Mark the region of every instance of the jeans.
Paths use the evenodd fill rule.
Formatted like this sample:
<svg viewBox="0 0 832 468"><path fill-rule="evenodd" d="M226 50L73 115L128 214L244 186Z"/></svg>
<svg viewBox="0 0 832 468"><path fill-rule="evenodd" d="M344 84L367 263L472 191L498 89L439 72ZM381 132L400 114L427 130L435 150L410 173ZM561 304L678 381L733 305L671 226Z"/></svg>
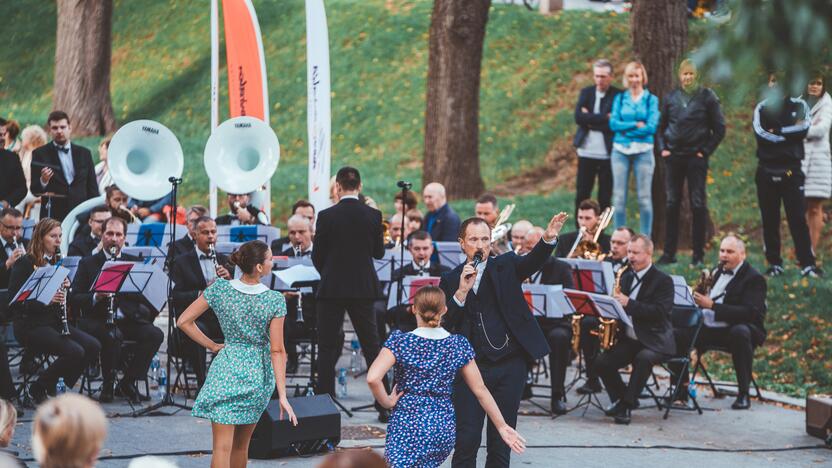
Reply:
<svg viewBox="0 0 832 468"><path fill-rule="evenodd" d="M634 172L636 184L640 214L640 233L651 237L653 213L651 189L655 163L652 151L630 155L626 155L616 150L613 150L611 161L613 176L613 204L616 208L614 216L615 227L619 228L627 224L626 206L630 172Z"/></svg>

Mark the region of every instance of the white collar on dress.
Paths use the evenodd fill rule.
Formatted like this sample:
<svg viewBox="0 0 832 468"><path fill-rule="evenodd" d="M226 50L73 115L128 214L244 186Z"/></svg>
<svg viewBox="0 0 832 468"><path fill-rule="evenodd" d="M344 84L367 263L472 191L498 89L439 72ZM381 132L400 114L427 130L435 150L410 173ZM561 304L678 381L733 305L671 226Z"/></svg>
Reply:
<svg viewBox="0 0 832 468"><path fill-rule="evenodd" d="M419 327L414 330L411 333L422 338L438 340L446 338L451 334L442 327Z"/></svg>
<svg viewBox="0 0 832 468"><path fill-rule="evenodd" d="M232 287L238 291L245 294L259 294L264 292L268 290L266 286L260 283L253 285L247 284L238 279L234 279L229 282Z"/></svg>

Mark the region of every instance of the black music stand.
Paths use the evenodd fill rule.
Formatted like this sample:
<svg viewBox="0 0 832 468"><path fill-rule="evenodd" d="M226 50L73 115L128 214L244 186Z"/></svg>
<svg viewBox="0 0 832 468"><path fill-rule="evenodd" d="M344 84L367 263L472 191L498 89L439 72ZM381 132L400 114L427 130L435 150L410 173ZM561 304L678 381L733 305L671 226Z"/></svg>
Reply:
<svg viewBox="0 0 832 468"><path fill-rule="evenodd" d="M590 293L583 291L567 289L564 291L573 309L573 313L588 316L600 317L601 314ZM585 415L590 406L597 408L603 411L603 406L598 396L594 393L589 393L581 396L575 406L566 412L569 413L583 407L582 417ZM583 376L583 361L579 351L579 362L578 373L573 381L569 386L570 389Z"/></svg>
<svg viewBox="0 0 832 468"><path fill-rule="evenodd" d="M37 268L24 283L9 303L9 305L16 303L21 303L34 300L48 306L69 274L69 269L56 265Z"/></svg>

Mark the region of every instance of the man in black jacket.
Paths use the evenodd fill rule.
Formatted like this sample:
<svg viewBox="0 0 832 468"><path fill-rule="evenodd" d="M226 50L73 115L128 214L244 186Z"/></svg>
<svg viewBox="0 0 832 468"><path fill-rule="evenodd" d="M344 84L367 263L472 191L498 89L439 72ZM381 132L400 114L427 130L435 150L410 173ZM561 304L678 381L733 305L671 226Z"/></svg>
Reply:
<svg viewBox="0 0 832 468"><path fill-rule="evenodd" d="M307 200L301 199L294 203L292 207L291 216L299 215L307 219L311 226L310 233L314 239L315 213L315 208L313 204ZM290 243L289 235L273 240L271 244L271 249L274 254L284 251Z"/></svg>
<svg viewBox="0 0 832 468"><path fill-rule="evenodd" d="M0 245L0 278L0 289L7 289L11 270L18 259L26 254L26 249L29 243L23 238L23 214L15 208L11 207L0 210Z"/></svg>
<svg viewBox="0 0 832 468"><path fill-rule="evenodd" d="M619 330L617 342L610 350L600 355L595 362L596 373L601 377L613 405L605 411L608 416L612 416L617 424L630 424L631 409L635 407L637 400L649 377L653 366L674 354L676 349L671 320L674 292L672 278L652 265L653 242L647 237L641 234L633 237L628 246L629 270L621 277L620 292L614 293L614 297L623 307L626 313L632 318L633 328L622 326ZM631 364L633 369L628 384L623 383L619 370Z"/></svg>
<svg viewBox="0 0 832 468"><path fill-rule="evenodd" d="M229 213L216 218L217 225L230 225L234 226L243 225L261 225L268 224L266 214L250 204L250 196L247 194L228 194L227 196L227 201L229 208Z"/></svg>
<svg viewBox="0 0 832 468"><path fill-rule="evenodd" d="M394 295L398 294L397 288L399 279L408 276L415 276L438 277L451 269L439 263L431 260L434 251L432 239L429 233L419 230L411 233L407 239L407 247L412 257L412 261L403 267L399 267L393 272L390 293ZM395 307L387 312L387 321L391 329L398 329L405 332L413 331L417 326L415 317L408 306L403 305Z"/></svg>
<svg viewBox="0 0 832 468"><path fill-rule="evenodd" d="M608 123L614 97L621 90L611 85L613 78L613 67L609 61L602 59L593 63L594 86L589 86L581 90L575 109L574 118L578 127L573 143L578 155L578 163L575 206L576 210L582 201L591 197L596 176L598 180L598 199L603 209L610 206L612 190L612 173L610 163L613 133L610 129Z"/></svg>
<svg viewBox="0 0 832 468"><path fill-rule="evenodd" d="M451 206L447 204L446 194L444 186L438 182L434 182L426 185L423 191L423 199L428 211L424 219L423 229L431 234L432 239L437 242L445 242L456 241L460 224L460 219Z"/></svg>
<svg viewBox="0 0 832 468"><path fill-rule="evenodd" d="M565 258L569 257L570 252L574 246L582 227L583 233L582 240L592 241L599 226L601 210L599 203L591 199L580 201L577 212L577 217L579 230L566 233L560 236L557 248L555 252L555 257ZM602 232L598 238L598 243L602 253L610 252L610 236Z"/></svg>
<svg viewBox="0 0 832 468"><path fill-rule="evenodd" d="M197 219L208 214L208 210L204 206L198 205L194 205L188 208L186 215L187 229L186 235L174 241L169 248L172 249L171 257L174 258L185 253L192 251L195 247L194 240L196 236L196 227L194 223Z"/></svg>
<svg viewBox="0 0 832 468"><path fill-rule="evenodd" d="M320 364L317 394L328 393L335 396L335 366L342 350L336 347L338 337L343 331L344 312L349 315L362 349L368 368L379 354L381 345L373 309L373 301L380 297L381 289L372 258L381 259L384 255L382 233L381 212L360 202L358 196L361 189L361 179L358 169L346 166L337 171L335 186L339 201L336 205L321 211L318 215L312 260L321 277L317 293L317 322ZM376 403L380 421L387 422L389 412Z"/></svg>
<svg viewBox="0 0 832 468"><path fill-rule="evenodd" d="M99 196L99 192L90 149L70 143L71 127L68 115L61 111L53 111L49 116L47 122L52 141L34 150L32 154L32 173L30 189L33 194L54 193L55 197L42 197L40 218L50 217L61 222L75 206L89 199Z"/></svg>
<svg viewBox="0 0 832 468"><path fill-rule="evenodd" d="M69 246L68 255L73 256L86 257L91 255L99 249L99 246L106 221L112 217L110 209L105 205L100 205L93 208L89 213L88 222L89 229L87 233L76 236Z"/></svg>
<svg viewBox="0 0 832 468"><path fill-rule="evenodd" d="M491 247L491 230L483 219L469 218L460 226L459 241L467 261L441 276L440 287L446 294L448 310L444 320L446 328L451 332L463 334L471 343L476 354L476 361L486 386L493 396L507 423L512 427L516 426L517 413L525 385L529 363L546 355L550 350L544 335L531 313L522 290L522 282L543 267L558 242L558 235L568 215L561 212L551 219L540 242L526 256L518 256L512 252L489 258ZM480 444L485 413L467 384L458 376L454 384L453 402L456 413L456 439L452 467L474 467ZM509 466L510 449L502 440L494 425L489 421L487 427L487 453L486 466Z"/></svg>
<svg viewBox="0 0 832 468"><path fill-rule="evenodd" d="M716 277L711 291L706 295L694 293L694 299L697 305L703 309L705 321L698 337L696 346L700 354L715 347L731 352L738 385L738 396L732 405L732 409L746 409L750 408L749 389L752 373L753 349L762 345L766 337L765 322L767 285L764 277L747 262L744 242L731 234L721 241L719 256L721 267L715 270ZM677 343L686 350L692 337L677 330ZM682 381L687 383L687 368L683 368L684 377ZM682 395L686 395L687 391L682 391Z"/></svg>
<svg viewBox="0 0 832 468"><path fill-rule="evenodd" d="M228 280L232 278L233 269L228 263L227 256L220 254L212 256L210 247L216 243L217 230L215 221L209 217L203 216L195 220L196 229L195 248L175 258L169 274L175 285L173 291L174 312L177 318L211 284L219 277ZM177 331L176 341L180 347L174 351L190 362L196 375L198 387L201 388L206 378L206 349L194 342L184 334ZM212 309L209 309L197 319L196 324L205 335L214 339L221 339L223 335L217 318Z"/></svg>
<svg viewBox="0 0 832 468"><path fill-rule="evenodd" d="M296 340L303 338L307 338L315 322L315 301L314 294L304 294L299 302L297 293L287 293L287 314L284 324L284 341L287 352L287 373L295 373L298 368L298 355L296 347ZM295 258L300 257L311 258L313 246L312 237L312 224L308 218L297 214L291 216L287 222L288 234L287 238L288 246L279 255ZM302 310L298 310L299 306Z"/></svg>
<svg viewBox="0 0 832 468"><path fill-rule="evenodd" d="M762 219L766 258L769 264L768 276L778 276L783 273L783 261L780 255L781 246L780 233L780 209L781 199L786 214L802 276L819 277L823 273L816 265L805 215L804 196L804 186L805 176L802 171L801 162L804 157L803 141L811 124L808 105L803 99L784 97L779 103L769 102L768 98L759 103L754 110L753 126L757 143L756 155L758 160L756 175L757 195ZM772 74L769 78L769 88L776 88L776 77Z"/></svg>
<svg viewBox="0 0 832 468"><path fill-rule="evenodd" d="M715 151L725 134L725 124L718 97L711 89L698 85L695 64L690 60L684 60L679 67L680 86L663 99L660 124L657 134L661 154L666 163L666 176L667 212L666 237L663 256L656 263L661 264L677 263L676 256L682 188L687 179L692 215L692 244L693 249L692 264L700 267L704 258L705 231L707 215L706 194L706 183L709 157Z"/></svg>
<svg viewBox="0 0 832 468"><path fill-rule="evenodd" d="M114 394L113 387L122 344L125 339L136 342L132 349L133 356L125 366L123 378L117 387L118 393L132 402L148 401L151 397L138 394L134 383L146 375L152 359L164 340L164 333L152 323L159 312L152 307L140 293L120 293L111 299L108 295L90 291L96 279L106 261L142 261L137 257L121 253L125 240L127 224L122 218L112 217L106 221L103 228L102 251L81 260L72 287L71 304L83 312L79 327L101 341L101 362L103 381L99 402L112 402Z"/></svg>
<svg viewBox="0 0 832 468"><path fill-rule="evenodd" d="M0 147L0 209L8 207L14 207L24 199L27 193L26 180L19 157L14 153Z"/></svg>

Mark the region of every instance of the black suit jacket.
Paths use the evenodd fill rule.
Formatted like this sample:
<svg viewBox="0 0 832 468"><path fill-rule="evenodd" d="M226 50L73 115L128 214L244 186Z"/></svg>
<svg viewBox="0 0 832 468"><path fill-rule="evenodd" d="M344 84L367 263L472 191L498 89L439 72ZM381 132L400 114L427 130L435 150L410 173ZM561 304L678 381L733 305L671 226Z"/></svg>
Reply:
<svg viewBox="0 0 832 468"><path fill-rule="evenodd" d="M642 279L641 286L635 299L630 299L625 309L626 313L632 317L636 337L646 347L654 351L675 356L676 348L672 325L671 316L674 300L674 290L672 278L659 270L656 266L652 265ZM621 281L621 292L628 296L634 287L635 274L631 269L623 274Z"/></svg>
<svg viewBox="0 0 832 468"><path fill-rule="evenodd" d="M190 252L195 250L195 246L194 242L191 238L187 233L186 235L179 239L174 241L169 247L172 251L172 257L175 258L186 253Z"/></svg>
<svg viewBox="0 0 832 468"><path fill-rule="evenodd" d="M286 255L280 252L286 252L286 246L290 246L287 249L292 251L290 241L288 237L289 236L285 236L280 238L274 239L271 244L271 248L273 255L278 255L279 252L282 255Z"/></svg>
<svg viewBox="0 0 832 468"><path fill-rule="evenodd" d="M59 310L56 305L50 305L46 306L33 300L22 303L16 303L9 307L16 323L21 322L27 328L33 328L39 326L50 326L57 327L60 323L58 312ZM16 295L26 281L32 274L35 270L33 258L29 253L21 257L14 265L10 274L8 291L10 300Z"/></svg>
<svg viewBox="0 0 832 468"><path fill-rule="evenodd" d="M4 149L0 149L0 200L9 204L9 206L14 207L24 199L27 193L27 189L25 177L20 160L17 154Z"/></svg>
<svg viewBox="0 0 832 468"><path fill-rule="evenodd" d="M560 260L554 257L549 257L542 269L532 275L530 279L535 280L539 275L539 284L550 285L562 285L564 288L573 289L573 279L571 266L567 263Z"/></svg>
<svg viewBox="0 0 832 468"><path fill-rule="evenodd" d="M397 268L392 274L391 278L392 282L397 282L402 276L417 276L417 271L410 262L406 264L403 268ZM442 265L437 262L432 262L428 270L428 276L439 277L444 273L450 271L449 267ZM395 289L395 285L391 289L391 294Z"/></svg>
<svg viewBox="0 0 832 468"><path fill-rule="evenodd" d="M107 318L109 301L103 300L94 303L94 293L90 291L107 258L103 251L86 257L79 262L77 271L72 284L72 294L70 300L74 311L80 311L83 317L88 319L103 320ZM138 323L152 323L158 314L140 293L120 293L116 296L114 305L121 310L127 320ZM141 258L123 253L118 260L125 261L140 262Z"/></svg>
<svg viewBox="0 0 832 468"><path fill-rule="evenodd" d="M565 258L569 253L580 231L573 231L563 234L560 238L555 254L556 257ZM610 244L611 237L606 233L602 233L599 237L598 242L603 252L609 252L611 247Z"/></svg>
<svg viewBox="0 0 832 468"><path fill-rule="evenodd" d="M436 212L436 219L431 227L430 232L433 241L440 242L450 242L457 241L461 224L460 218L450 205L447 203ZM427 229L427 215L425 219L424 229Z"/></svg>
<svg viewBox="0 0 832 468"><path fill-rule="evenodd" d="M503 318L507 327L529 359L539 359L551 351L540 327L530 311L522 290L522 282L531 275L542 268L555 247L540 240L528 255L519 256L511 252L488 259L484 273L491 278L490 282L483 278L479 287L494 287L498 303L483 306L496 308ZM475 324L465 312L470 301L466 300L465 306L461 307L457 304L453 297L459 286L460 275L466 263L462 263L452 270L442 275L439 287L446 293L448 311L444 320L445 326L449 331L462 334L471 341ZM475 294L472 289L468 295Z"/></svg>
<svg viewBox="0 0 832 468"><path fill-rule="evenodd" d="M99 241L94 239L89 232L84 235L76 236L75 238L69 246L68 253L69 256L74 256L87 257L91 255L93 251L98 245Z"/></svg>
<svg viewBox="0 0 832 468"><path fill-rule="evenodd" d="M600 113L596 114L594 112L596 93L596 88L594 85L583 88L580 93L574 112L574 118L577 125L578 129L573 140L573 146L576 148L580 147L583 143L590 130L595 130L603 132L607 153L612 153L612 141L614 133L610 129L607 115L611 113L614 98L621 90L612 86L606 92L600 103ZM590 112L586 113L582 112L582 108L586 108Z"/></svg>
<svg viewBox="0 0 832 468"><path fill-rule="evenodd" d="M355 199L349 198L342 200L337 204L320 212L317 219L315 240L312 256L314 265L321 275L321 281L316 295L320 299L377 299L382 294L373 260L383 258L384 252L382 233L381 212L366 205Z"/></svg>
<svg viewBox="0 0 832 468"><path fill-rule="evenodd" d="M6 268L6 262L9 257L7 253L5 248L3 248L4 244L4 241L0 241L3 245L0 245L0 289L7 289L8 287L11 270ZM25 248L28 246L28 241L24 239L18 239L17 242ZM13 264L12 268L15 266Z"/></svg>
<svg viewBox="0 0 832 468"><path fill-rule="evenodd" d="M59 159L58 151L53 142L51 142L34 150L32 154L32 173L30 189L33 194L48 192L65 195L67 198L54 198L52 202L51 217L61 222L71 210L84 201L99 196L99 192L91 152L86 148L71 143L71 149L74 172L74 177L72 183L68 184ZM43 167L37 163L44 163L53 166L54 175L46 186L42 187L40 181L40 173ZM43 218L47 217L46 203L42 203L40 217Z"/></svg>
<svg viewBox="0 0 832 468"><path fill-rule="evenodd" d="M767 333L764 325L766 310L766 304L767 284L765 278L747 262L744 262L726 288L722 304L714 304L715 320L735 324L745 323L749 325L752 331L752 338L755 345L760 346L765 340ZM717 280L721 273L717 273Z"/></svg>
<svg viewBox="0 0 832 468"><path fill-rule="evenodd" d="M175 285L172 293L174 305L175 313L177 317L194 301L199 297L199 294L207 288L207 283L203 275L197 254L196 249L192 250L184 254L174 258L170 271L170 275ZM218 263L226 268L233 277L234 272L233 268L229 265L227 256L217 253L217 259ZM214 317L213 311L211 309L202 316L207 318ZM216 320L215 316L212 320Z"/></svg>

